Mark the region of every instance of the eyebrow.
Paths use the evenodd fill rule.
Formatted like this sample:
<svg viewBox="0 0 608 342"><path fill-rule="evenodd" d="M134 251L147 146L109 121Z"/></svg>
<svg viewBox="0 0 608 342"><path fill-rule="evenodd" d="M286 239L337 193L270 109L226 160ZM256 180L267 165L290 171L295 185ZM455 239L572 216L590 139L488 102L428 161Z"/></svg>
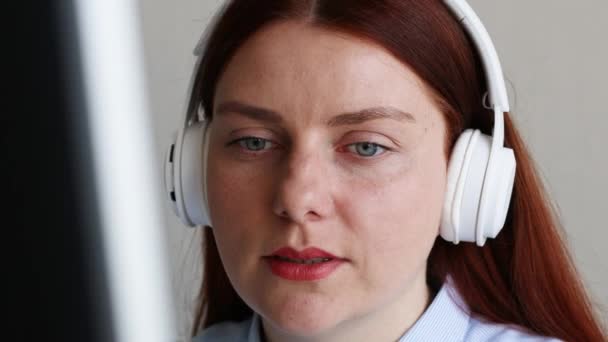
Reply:
<svg viewBox="0 0 608 342"><path fill-rule="evenodd" d="M329 119L326 123L329 127L334 127L346 125L354 125L363 123L367 121L382 119L389 119L402 122L408 122L415 123L416 121L414 117L411 113L405 112L393 107L387 106L378 106L376 107L368 108L352 112L343 113ZM257 107L237 101L228 101L219 105L217 111L218 115L226 113L236 113L245 116L254 120L272 123L283 123L283 117L274 111L268 109Z"/></svg>

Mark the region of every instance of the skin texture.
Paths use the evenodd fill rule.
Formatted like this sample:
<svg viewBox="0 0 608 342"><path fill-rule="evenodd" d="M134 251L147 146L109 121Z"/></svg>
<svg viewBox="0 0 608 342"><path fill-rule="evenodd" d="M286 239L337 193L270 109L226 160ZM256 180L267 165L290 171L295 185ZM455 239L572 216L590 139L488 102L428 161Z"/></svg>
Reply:
<svg viewBox="0 0 608 342"><path fill-rule="evenodd" d="M379 46L349 35L314 27L303 22L285 21L267 26L249 39L229 62L217 85L210 139L208 179L208 192L214 234L225 270L236 291L247 304L262 317L264 334L269 341L305 340L328 341L389 341L398 339L421 315L432 298L424 277L428 256L438 233L445 188L447 162L444 151L446 122L423 83L412 70ZM289 281L274 275L263 258L284 245L299 250L314 246L348 260L327 278L315 281ZM334 126L326 123L336 115L379 106L386 106L412 114L413 120L382 118ZM220 111L221 104L235 101L277 112L280 123L252 118L235 109ZM244 137L256 137L262 140L233 141ZM366 142L382 145L387 149L370 147Z"/></svg>

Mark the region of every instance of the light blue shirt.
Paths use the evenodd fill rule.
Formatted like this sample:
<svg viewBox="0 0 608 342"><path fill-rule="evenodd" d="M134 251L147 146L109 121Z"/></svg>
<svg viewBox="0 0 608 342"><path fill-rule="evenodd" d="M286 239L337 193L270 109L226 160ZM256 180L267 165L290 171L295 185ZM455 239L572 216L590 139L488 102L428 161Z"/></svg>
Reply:
<svg viewBox="0 0 608 342"><path fill-rule="evenodd" d="M439 341L446 342L458 342L465 341L469 342L494 341L502 342L515 341L541 341L558 342L558 339L534 335L508 325L488 323L474 318L467 312L463 311L460 307L467 308L462 299L454 288L448 278L425 312L407 332L397 342ZM260 342L260 317L255 313L250 319L240 322L224 322L216 324L206 329L192 341L197 342Z"/></svg>

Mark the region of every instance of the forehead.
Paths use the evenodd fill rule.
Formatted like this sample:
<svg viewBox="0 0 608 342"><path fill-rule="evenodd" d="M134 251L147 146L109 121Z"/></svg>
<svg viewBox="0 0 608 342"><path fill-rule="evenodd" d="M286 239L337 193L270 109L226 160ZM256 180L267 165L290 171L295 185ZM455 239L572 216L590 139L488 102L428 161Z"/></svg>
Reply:
<svg viewBox="0 0 608 342"><path fill-rule="evenodd" d="M310 117L325 117L333 113L358 110L365 107L392 106L420 117L432 103L423 83L412 70L380 46L347 34L312 26L303 22L285 21L272 24L259 31L240 47L227 66L216 87L215 110L220 102L235 100L271 108L279 112L305 112Z"/></svg>

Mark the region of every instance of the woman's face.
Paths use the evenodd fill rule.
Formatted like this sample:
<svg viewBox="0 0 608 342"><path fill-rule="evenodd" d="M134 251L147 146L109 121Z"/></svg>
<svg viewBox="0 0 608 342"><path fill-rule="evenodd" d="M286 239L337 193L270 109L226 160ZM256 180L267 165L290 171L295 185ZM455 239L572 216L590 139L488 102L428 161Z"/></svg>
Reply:
<svg viewBox="0 0 608 342"><path fill-rule="evenodd" d="M248 40L230 61L217 86L210 139L208 191L214 236L228 277L241 298L264 319L264 323L289 334L304 335L322 334L355 321L420 304L425 285L426 260L438 233L446 177L445 124L443 117L417 76L390 54L378 46L353 37L295 22L281 22L267 27ZM316 254L290 255L284 247L300 252L313 246L334 255L315 260Z"/></svg>

